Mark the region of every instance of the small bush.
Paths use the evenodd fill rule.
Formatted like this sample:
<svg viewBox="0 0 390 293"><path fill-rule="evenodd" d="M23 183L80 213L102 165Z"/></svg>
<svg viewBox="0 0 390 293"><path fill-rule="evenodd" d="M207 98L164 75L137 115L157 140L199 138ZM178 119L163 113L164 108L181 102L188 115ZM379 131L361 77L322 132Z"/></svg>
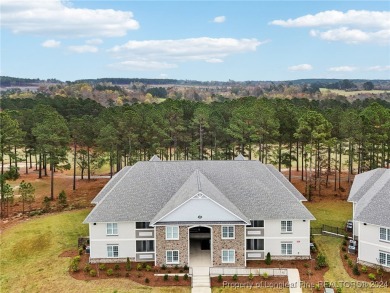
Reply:
<svg viewBox="0 0 390 293"><path fill-rule="evenodd" d="M106 271L107 276L112 276L113 274L113 268L112 270L111 268Z"/></svg>
<svg viewBox="0 0 390 293"><path fill-rule="evenodd" d="M314 268L316 270L321 270L321 268L317 263Z"/></svg>
<svg viewBox="0 0 390 293"><path fill-rule="evenodd" d="M74 257L71 261L71 262L69 266L69 270L72 272L78 272L79 270L79 264L81 259L80 256L78 256Z"/></svg>
<svg viewBox="0 0 390 293"><path fill-rule="evenodd" d="M324 255L321 253L320 252L317 256L316 261L317 264L320 268L327 267L328 263L327 265L327 261L325 255Z"/></svg>
<svg viewBox="0 0 390 293"><path fill-rule="evenodd" d="M352 268L353 267L353 263L351 259L348 259L347 263L348 261L348 266Z"/></svg>
<svg viewBox="0 0 390 293"><path fill-rule="evenodd" d="M145 271L146 270L148 272L152 270L152 267L150 265L146 265Z"/></svg>
<svg viewBox="0 0 390 293"><path fill-rule="evenodd" d="M138 271L141 271L143 267L142 264L138 263L136 267L137 272Z"/></svg>
<svg viewBox="0 0 390 293"><path fill-rule="evenodd" d="M346 254L344 254L344 258L345 260L349 259L349 256Z"/></svg>
<svg viewBox="0 0 390 293"><path fill-rule="evenodd" d="M126 264L126 271L130 271L131 269L131 262L129 258L130 257L127 257Z"/></svg>
<svg viewBox="0 0 390 293"><path fill-rule="evenodd" d="M185 270L181 269L180 268L179 273L183 273L184 271Z"/></svg>
<svg viewBox="0 0 390 293"><path fill-rule="evenodd" d="M174 267L175 270L178 270L179 268L180 267L176 264Z"/></svg>
<svg viewBox="0 0 390 293"><path fill-rule="evenodd" d="M346 252L346 247L342 246L341 249L343 252Z"/></svg>
<svg viewBox="0 0 390 293"><path fill-rule="evenodd" d="M186 263L183 268L185 271L189 270L189 268Z"/></svg>
<svg viewBox="0 0 390 293"><path fill-rule="evenodd" d="M238 277L236 273L235 275L233 275L232 279L235 281L239 280L238 279Z"/></svg>
<svg viewBox="0 0 390 293"><path fill-rule="evenodd" d="M218 275L218 282L222 282L223 280L223 279L222 275Z"/></svg>
<svg viewBox="0 0 390 293"><path fill-rule="evenodd" d="M115 264L114 266L114 270L120 270L120 265L119 264Z"/></svg>
<svg viewBox="0 0 390 293"><path fill-rule="evenodd" d="M342 288L341 287L337 287L336 290L337 293L342 293Z"/></svg>
<svg viewBox="0 0 390 293"><path fill-rule="evenodd" d="M165 274L163 278L165 282L166 281L168 280L168 274Z"/></svg>
<svg viewBox="0 0 390 293"><path fill-rule="evenodd" d="M305 268L309 268L309 264L307 263L305 263L304 266Z"/></svg>
<svg viewBox="0 0 390 293"><path fill-rule="evenodd" d="M342 243L343 246L347 246L347 241L344 239Z"/></svg>
<svg viewBox="0 0 390 293"><path fill-rule="evenodd" d="M374 273L370 273L369 275L368 273L368 277L371 281L375 281L376 279L376 275Z"/></svg>
<svg viewBox="0 0 390 293"><path fill-rule="evenodd" d="M104 271L106 268L105 264L100 264L99 266L99 270Z"/></svg>
<svg viewBox="0 0 390 293"><path fill-rule="evenodd" d="M68 205L67 202L67 198L66 194L64 190L62 190L59 195L58 198L58 204L59 208L63 209L64 208Z"/></svg>
<svg viewBox="0 0 390 293"><path fill-rule="evenodd" d="M91 269L89 272L89 275L92 277L96 277L97 275L97 274L96 270Z"/></svg>
<svg viewBox="0 0 390 293"><path fill-rule="evenodd" d="M266 256L266 258L265 262L267 265L271 265L272 261L270 252L268 252Z"/></svg>
<svg viewBox="0 0 390 293"><path fill-rule="evenodd" d="M82 247L81 246L78 250L78 254L81 256L82 255L84 251Z"/></svg>
<svg viewBox="0 0 390 293"><path fill-rule="evenodd" d="M149 278L145 278L145 282L146 284L150 283L150 282Z"/></svg>
<svg viewBox="0 0 390 293"><path fill-rule="evenodd" d="M91 270L92 269L90 264L86 264L86 265L83 270L84 272L89 273Z"/></svg>
<svg viewBox="0 0 390 293"><path fill-rule="evenodd" d="M165 264L164 263L161 267L162 270L166 270L166 268L167 268Z"/></svg>
<svg viewBox="0 0 390 293"><path fill-rule="evenodd" d="M354 275L355 275L359 276L360 274L359 268L357 263L355 263L353 267L353 271L352 269Z"/></svg>
<svg viewBox="0 0 390 293"><path fill-rule="evenodd" d="M313 275L312 271L309 269L307 271L307 275L309 276Z"/></svg>
<svg viewBox="0 0 390 293"><path fill-rule="evenodd" d="M378 267L377 270L377 275L380 277L384 276L383 275L383 268L382 267Z"/></svg>
<svg viewBox="0 0 390 293"><path fill-rule="evenodd" d="M349 240L349 239L348 235L344 235L344 240L347 240L345 241Z"/></svg>
<svg viewBox="0 0 390 293"><path fill-rule="evenodd" d="M252 273L250 273L248 277L249 280L253 280L254 277Z"/></svg>
<svg viewBox="0 0 390 293"><path fill-rule="evenodd" d="M174 278L175 281L179 281L179 276L177 275L175 275Z"/></svg>
<svg viewBox="0 0 390 293"><path fill-rule="evenodd" d="M320 291L321 290L321 286L317 283L314 285L314 289L317 291Z"/></svg>
<svg viewBox="0 0 390 293"><path fill-rule="evenodd" d="M262 275L262 276L264 279L268 279L268 277L269 277L267 272L264 272Z"/></svg>
<svg viewBox="0 0 390 293"><path fill-rule="evenodd" d="M51 199L47 196L45 196L43 201L42 203L42 207L44 208L42 208L44 212L49 212L51 208Z"/></svg>
<svg viewBox="0 0 390 293"><path fill-rule="evenodd" d="M363 273L367 273L368 270L366 266L364 264L361 268L361 270Z"/></svg>
<svg viewBox="0 0 390 293"><path fill-rule="evenodd" d="M188 280L188 274L186 274L183 276L183 280Z"/></svg>

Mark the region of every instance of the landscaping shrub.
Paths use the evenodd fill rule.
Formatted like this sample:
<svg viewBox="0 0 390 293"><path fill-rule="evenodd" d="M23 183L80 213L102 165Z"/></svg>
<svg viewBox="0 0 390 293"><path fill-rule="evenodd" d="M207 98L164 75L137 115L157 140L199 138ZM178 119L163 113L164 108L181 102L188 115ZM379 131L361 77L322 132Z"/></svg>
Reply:
<svg viewBox="0 0 390 293"><path fill-rule="evenodd" d="M317 282L314 286L314 287L316 291L320 291L321 289L321 287Z"/></svg>
<svg viewBox="0 0 390 293"><path fill-rule="evenodd" d="M120 270L120 265L119 264L115 264L114 266L114 270Z"/></svg>
<svg viewBox="0 0 390 293"><path fill-rule="evenodd" d="M131 269L131 262L129 258L130 257L127 257L126 264L126 271L130 271Z"/></svg>
<svg viewBox="0 0 390 293"><path fill-rule="evenodd" d="M51 201L49 197L47 196L45 196L42 203L43 208L42 208L44 212L49 212L51 207Z"/></svg>
<svg viewBox="0 0 390 293"><path fill-rule="evenodd" d="M82 255L84 251L82 247L81 246L78 250L78 254L81 256Z"/></svg>
<svg viewBox="0 0 390 293"><path fill-rule="evenodd" d="M188 280L188 274L185 274L183 277L184 280Z"/></svg>
<svg viewBox="0 0 390 293"><path fill-rule="evenodd" d="M100 264L99 266L99 270L104 271L106 268L105 264Z"/></svg>
<svg viewBox="0 0 390 293"><path fill-rule="evenodd" d="M309 276L313 275L312 271L309 269L307 271L307 275Z"/></svg>
<svg viewBox="0 0 390 293"><path fill-rule="evenodd" d="M320 268L327 267L328 263L327 265L327 261L325 255L324 255L321 253L319 253L316 259L316 262L317 264Z"/></svg>
<svg viewBox="0 0 390 293"><path fill-rule="evenodd" d="M269 277L267 272L264 272L262 275L262 276L264 279L268 279L268 277Z"/></svg>
<svg viewBox="0 0 390 293"><path fill-rule="evenodd" d="M342 243L343 246L347 246L347 241L344 239Z"/></svg>
<svg viewBox="0 0 390 293"><path fill-rule="evenodd" d="M165 282L166 281L168 280L168 274L165 274L163 278Z"/></svg>
<svg viewBox="0 0 390 293"><path fill-rule="evenodd" d="M58 198L58 205L60 209L62 209L66 207L67 205L67 198L66 194L64 190L62 190L59 195Z"/></svg>
<svg viewBox="0 0 390 293"><path fill-rule="evenodd" d="M250 273L248 277L249 280L253 280L254 277L252 273Z"/></svg>
<svg viewBox="0 0 390 293"><path fill-rule="evenodd" d="M346 252L346 247L342 246L344 247L341 247L341 250L344 252Z"/></svg>
<svg viewBox="0 0 390 293"><path fill-rule="evenodd" d="M138 263L136 267L137 272L138 271L141 271L143 267L142 264Z"/></svg>
<svg viewBox="0 0 390 293"><path fill-rule="evenodd" d="M113 274L113 268L112 270L111 268L106 271L107 276L112 276Z"/></svg>
<svg viewBox="0 0 390 293"><path fill-rule="evenodd" d="M147 265L144 261L142 264L142 268L146 268L146 264Z"/></svg>
<svg viewBox="0 0 390 293"><path fill-rule="evenodd" d="M92 269L90 264L86 264L86 265L83 270L84 272L89 273L91 270Z"/></svg>
<svg viewBox="0 0 390 293"><path fill-rule="evenodd" d="M363 273L367 273L368 270L366 266L364 264L361 269L361 270Z"/></svg>
<svg viewBox="0 0 390 293"><path fill-rule="evenodd" d="M145 271L146 270L148 272L152 270L152 267L150 265L146 265Z"/></svg>
<svg viewBox="0 0 390 293"><path fill-rule="evenodd" d="M165 264L164 263L161 267L162 270L166 270L166 268L167 268Z"/></svg>
<svg viewBox="0 0 390 293"><path fill-rule="evenodd" d="M358 265L356 262L353 267L353 274L359 276L360 274L359 267L358 269Z"/></svg>
<svg viewBox="0 0 390 293"><path fill-rule="evenodd" d="M353 263L351 259L348 259L348 266L352 268L353 267Z"/></svg>
<svg viewBox="0 0 390 293"><path fill-rule="evenodd" d="M93 270L93 269L89 271L89 275L92 277L96 277L97 275L97 274L96 270Z"/></svg>
<svg viewBox="0 0 390 293"><path fill-rule="evenodd" d="M337 287L336 290L337 293L342 293L342 288L341 287Z"/></svg>
<svg viewBox="0 0 390 293"><path fill-rule="evenodd" d="M232 279L235 281L239 280L238 279L238 277L236 273L235 275L233 275Z"/></svg>
<svg viewBox="0 0 390 293"><path fill-rule="evenodd" d="M180 268L179 273L183 273L184 271L185 270L181 269Z"/></svg>
<svg viewBox="0 0 390 293"><path fill-rule="evenodd" d="M175 270L178 270L179 268L180 267L176 264L174 267Z"/></svg>
<svg viewBox="0 0 390 293"><path fill-rule="evenodd" d="M81 259L80 256L75 256L77 257L74 257L71 261L69 268L71 272L78 272L79 270L79 264Z"/></svg>
<svg viewBox="0 0 390 293"><path fill-rule="evenodd" d="M265 264L266 263L268 265L270 265L272 262L271 255L269 251L266 256Z"/></svg>
<svg viewBox="0 0 390 293"><path fill-rule="evenodd" d="M344 235L344 240L347 240L345 241L349 240L349 239L348 235Z"/></svg>
<svg viewBox="0 0 390 293"><path fill-rule="evenodd" d="M321 270L321 268L317 263L314 268L316 270Z"/></svg>
<svg viewBox="0 0 390 293"><path fill-rule="evenodd" d="M145 278L145 282L146 284L150 283L150 280L147 278Z"/></svg>
<svg viewBox="0 0 390 293"><path fill-rule="evenodd" d="M218 282L222 282L223 280L222 275L218 275Z"/></svg>
<svg viewBox="0 0 390 293"><path fill-rule="evenodd" d="M305 268L309 268L309 264L307 263L305 263L304 266Z"/></svg>
<svg viewBox="0 0 390 293"><path fill-rule="evenodd" d="M174 278L175 281L179 281L179 276L177 275L175 275Z"/></svg>
<svg viewBox="0 0 390 293"><path fill-rule="evenodd" d="M344 258L345 260L349 259L349 256L346 254L344 254Z"/></svg>
<svg viewBox="0 0 390 293"><path fill-rule="evenodd" d="M375 281L376 279L376 275L374 273L370 273L369 275L368 273L368 277L371 281Z"/></svg>
<svg viewBox="0 0 390 293"><path fill-rule="evenodd" d="M381 279L383 275L383 268L382 267L378 267L377 270L377 274Z"/></svg>
<svg viewBox="0 0 390 293"><path fill-rule="evenodd" d="M189 270L189 268L186 263L183 268L185 271Z"/></svg>

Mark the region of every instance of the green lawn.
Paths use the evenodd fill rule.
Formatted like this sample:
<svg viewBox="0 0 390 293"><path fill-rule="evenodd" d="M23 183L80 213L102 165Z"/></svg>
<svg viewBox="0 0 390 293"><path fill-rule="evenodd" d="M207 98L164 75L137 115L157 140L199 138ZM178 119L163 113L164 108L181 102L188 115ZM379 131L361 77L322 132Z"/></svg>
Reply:
<svg viewBox="0 0 390 293"><path fill-rule="evenodd" d="M347 220L352 219L352 203L347 202L336 199L333 201L329 199L317 202L304 202L304 204L314 216L317 219L311 223L311 227L315 228L320 227L324 224L328 225L343 228Z"/></svg>
<svg viewBox="0 0 390 293"><path fill-rule="evenodd" d="M58 257L63 251L77 248L77 236L88 235L88 226L81 223L90 210L80 210L54 215L50 215L26 221L4 231L1 235L0 249L1 253L0 264L0 292L4 293L9 292L109 292L139 292L184 293L190 292L189 288L156 288L146 287L124 279L111 279L91 281L81 281L73 279L69 274L67 270L70 258Z"/></svg>

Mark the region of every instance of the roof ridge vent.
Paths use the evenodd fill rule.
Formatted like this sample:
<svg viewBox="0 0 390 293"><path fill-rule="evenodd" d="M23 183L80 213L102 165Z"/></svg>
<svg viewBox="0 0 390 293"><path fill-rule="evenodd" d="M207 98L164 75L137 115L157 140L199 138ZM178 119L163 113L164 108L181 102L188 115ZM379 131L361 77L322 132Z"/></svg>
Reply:
<svg viewBox="0 0 390 293"><path fill-rule="evenodd" d="M196 175L197 179L198 191L202 191L201 184L200 180L199 171L200 170L196 169Z"/></svg>
<svg viewBox="0 0 390 293"><path fill-rule="evenodd" d="M158 157L160 156L154 155L153 156L149 161L160 161L162 160Z"/></svg>

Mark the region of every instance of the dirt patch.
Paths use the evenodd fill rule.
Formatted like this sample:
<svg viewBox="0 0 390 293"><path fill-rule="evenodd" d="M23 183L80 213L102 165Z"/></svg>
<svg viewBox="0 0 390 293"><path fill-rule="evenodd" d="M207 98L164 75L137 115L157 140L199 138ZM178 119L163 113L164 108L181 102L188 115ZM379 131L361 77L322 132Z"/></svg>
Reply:
<svg viewBox="0 0 390 293"><path fill-rule="evenodd" d="M70 272L70 275L77 280L90 280L120 278L130 280L145 286L159 287L168 286L191 286L191 280L189 277L186 281L183 276L179 276L179 274L188 274L188 270L184 270L183 268L169 268L163 269L160 267L155 267L153 263L143 263L131 262L131 271L126 271L126 263L110 264L104 264L104 269L102 269L101 264L88 264L89 255L83 254L80 261L78 272ZM96 276L91 276L88 269L96 270ZM165 281L164 276L155 276L155 274L167 274L169 275ZM142 269L137 270L137 265L139 264L143 265ZM145 267L146 265L150 266L150 272ZM65 254L71 253L66 250ZM77 255L77 251L73 251L73 252ZM112 271L112 275L110 275L110 271ZM176 274L178 278L174 278Z"/></svg>
<svg viewBox="0 0 390 293"><path fill-rule="evenodd" d="M390 287L390 272L386 272L381 270L379 266L377 268L366 266L366 272L364 272L362 265L358 264L358 269L361 275L356 275L353 271L353 267L357 261L357 255L349 253L346 251L342 251L342 249L339 249L341 259L345 270L351 278L360 281L373 282L372 285L385 285L385 287ZM374 274L376 278L375 280L369 280L369 274ZM348 249L347 245L342 245L346 250ZM347 257L346 259L345 254ZM382 276L379 275L382 274Z"/></svg>

